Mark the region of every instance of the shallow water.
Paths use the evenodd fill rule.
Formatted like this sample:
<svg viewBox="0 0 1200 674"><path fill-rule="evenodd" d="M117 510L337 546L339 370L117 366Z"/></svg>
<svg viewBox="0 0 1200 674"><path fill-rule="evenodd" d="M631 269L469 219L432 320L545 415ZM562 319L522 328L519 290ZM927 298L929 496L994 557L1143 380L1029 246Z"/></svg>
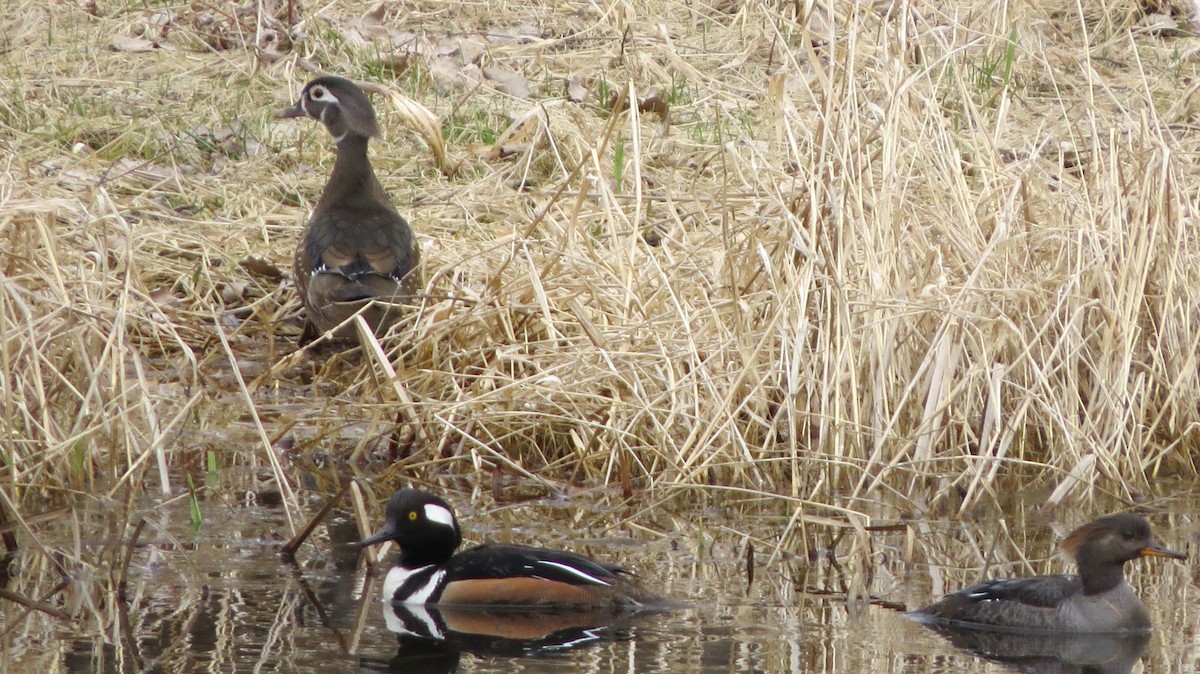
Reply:
<svg viewBox="0 0 1200 674"><path fill-rule="evenodd" d="M200 504L205 521L193 529L187 499L119 506L88 499L73 510L70 527L46 527L39 540L64 552L62 559L76 581L45 602L79 616L73 624L6 602L0 603L0 671L12 673L75 672L393 671L536 672L620 671L757 672L1011 672L956 648L936 633L903 617L902 610L984 576L1028 573L1015 549L1024 549L1031 568L1051 573L1064 567L1053 555L1051 526L1034 516L957 523L948 518L872 533L865 548L834 531L809 530L805 538L819 554L791 555L795 542L770 559L788 517L774 503L727 504L720 508L673 510L665 504L628 526L608 493L497 506L484 496L450 492L469 541L496 540L563 546L637 569L645 584L689 604L688 608L608 625L594 624L522 641L474 637L440 645L401 643L389 629L389 607L378 599L379 575L370 575L358 556L356 524L345 514L334 515L299 552L297 565L281 563L277 551L287 524L281 508L258 495L210 498ZM1200 672L1200 612L1196 611L1195 549L1190 561L1154 559L1131 565L1131 579L1147 602L1158 628L1132 671ZM119 525L131 510L149 518L129 570L128 604L117 602L114 586L120 567ZM1151 514L1159 539L1174 549L1191 549L1196 532L1194 500L1175 504L1175 514ZM24 553L6 590L43 598L57 578L40 555ZM754 545L754 583L747 586L747 542ZM1063 529L1081 523L1098 511L1053 526ZM518 623L509 632L534 630ZM310 514L320 505L312 494Z"/></svg>

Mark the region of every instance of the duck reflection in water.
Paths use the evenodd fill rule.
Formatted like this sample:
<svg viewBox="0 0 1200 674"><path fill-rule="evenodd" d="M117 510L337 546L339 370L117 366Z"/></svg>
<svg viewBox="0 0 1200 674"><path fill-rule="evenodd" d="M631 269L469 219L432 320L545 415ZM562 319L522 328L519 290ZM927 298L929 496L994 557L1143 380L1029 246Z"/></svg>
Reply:
<svg viewBox="0 0 1200 674"><path fill-rule="evenodd" d="M607 611L459 608L423 605L388 604L384 608L388 629L398 635L399 647L397 655L390 664L392 671L455 672L461 652L485 657L551 657L598 644L629 640L635 637L637 615L616 616Z"/></svg>
<svg viewBox="0 0 1200 674"><path fill-rule="evenodd" d="M1042 674L1129 674L1145 651L1150 638L1150 633L1118 634L1038 634L1001 632L943 625L929 624L929 628L938 633L956 647L976 657L1001 664L1015 671Z"/></svg>

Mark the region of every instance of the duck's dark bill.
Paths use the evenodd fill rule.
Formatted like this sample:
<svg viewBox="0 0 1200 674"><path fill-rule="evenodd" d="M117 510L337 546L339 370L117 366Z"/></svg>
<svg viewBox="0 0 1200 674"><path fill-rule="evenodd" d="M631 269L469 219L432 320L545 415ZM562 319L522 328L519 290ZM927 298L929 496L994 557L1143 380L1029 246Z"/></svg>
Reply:
<svg viewBox="0 0 1200 674"><path fill-rule="evenodd" d="M296 104L294 106L280 110L276 113L276 117L280 119L302 117L306 115L306 113L300 105Z"/></svg>
<svg viewBox="0 0 1200 674"><path fill-rule="evenodd" d="M382 543L391 540L394 536L394 531L390 528L386 527L378 532L360 542L360 547L364 547Z"/></svg>

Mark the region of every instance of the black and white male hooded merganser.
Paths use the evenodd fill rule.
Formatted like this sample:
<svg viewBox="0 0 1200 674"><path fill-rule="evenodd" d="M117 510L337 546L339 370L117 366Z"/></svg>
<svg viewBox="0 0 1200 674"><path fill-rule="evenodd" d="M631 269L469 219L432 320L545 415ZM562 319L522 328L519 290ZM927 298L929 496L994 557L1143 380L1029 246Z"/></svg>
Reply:
<svg viewBox="0 0 1200 674"><path fill-rule="evenodd" d="M1062 547L1076 559L1079 575L1050 575L1027 578L990 580L947 595L935 603L910 614L915 620L971 627L1019 631L1073 634L1095 633L1142 632L1151 630L1150 618L1143 604L1124 577L1124 563L1141 557L1152 556L1186 559L1186 554L1166 549L1153 539L1149 524L1137 515L1123 513L1100 518L1078 528L1065 539Z"/></svg>
<svg viewBox="0 0 1200 674"><path fill-rule="evenodd" d="M387 506L385 527L361 542L362 547L394 540L399 546L401 555L384 580L383 597L393 602L413 605L434 604L441 606L498 606L584 610L602 609L619 611L670 607L671 603L641 587L621 568L568 552L505 544L484 544L455 553L462 540L459 524L451 507L439 497L417 489L401 489L393 495Z"/></svg>
<svg viewBox="0 0 1200 674"><path fill-rule="evenodd" d="M394 208L375 174L367 154L368 141L379 134L375 113L367 96L356 84L343 78L327 76L309 81L296 104L276 114L279 118L310 117L322 122L337 146L337 157L331 176L296 249L293 267L295 278L308 317L303 342L337 326L375 299L377 303L364 311L364 317L375 332L382 333L401 314L396 306L420 290L419 251L410 225ZM339 331L337 338L345 339L353 336L353 329Z"/></svg>

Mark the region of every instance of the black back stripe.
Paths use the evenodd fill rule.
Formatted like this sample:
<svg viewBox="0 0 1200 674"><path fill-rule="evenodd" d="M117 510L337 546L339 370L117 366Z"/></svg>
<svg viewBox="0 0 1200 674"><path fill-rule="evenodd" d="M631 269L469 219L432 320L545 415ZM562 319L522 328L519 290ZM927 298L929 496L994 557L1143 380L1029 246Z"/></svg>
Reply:
<svg viewBox="0 0 1200 674"><path fill-rule="evenodd" d="M446 565L447 581L533 577L578 586L612 586L620 569L568 552L502 544L489 544L467 549L454 556Z"/></svg>

